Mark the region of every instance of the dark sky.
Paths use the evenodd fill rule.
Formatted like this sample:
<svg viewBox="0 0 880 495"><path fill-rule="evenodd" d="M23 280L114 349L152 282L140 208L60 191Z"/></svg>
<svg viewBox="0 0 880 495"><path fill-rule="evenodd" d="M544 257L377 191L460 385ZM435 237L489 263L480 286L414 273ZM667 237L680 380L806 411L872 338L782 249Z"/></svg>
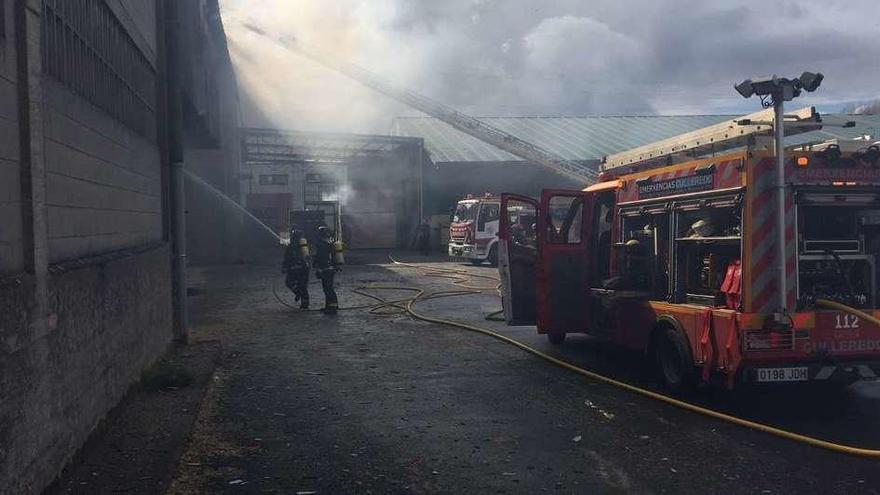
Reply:
<svg viewBox="0 0 880 495"><path fill-rule="evenodd" d="M748 77L771 74L794 78L804 70L821 71L827 76L819 91L801 98L797 105L815 105L826 111L838 111L846 104L880 98L880 0L724 1L640 0L221 0L231 48L243 85L278 126L346 131L387 132L392 116L415 113L374 94L305 59L286 52L240 27L241 22L253 23L276 36L294 36L456 108L477 115L690 114L745 113L758 109L758 101L745 101L732 90L732 84Z"/></svg>

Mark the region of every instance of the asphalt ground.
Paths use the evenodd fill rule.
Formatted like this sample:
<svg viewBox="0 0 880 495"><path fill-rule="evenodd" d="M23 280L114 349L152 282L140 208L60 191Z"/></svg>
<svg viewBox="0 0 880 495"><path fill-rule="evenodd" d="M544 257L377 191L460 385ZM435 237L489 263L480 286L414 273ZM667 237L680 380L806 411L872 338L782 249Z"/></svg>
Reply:
<svg viewBox="0 0 880 495"><path fill-rule="evenodd" d="M193 340L221 340L226 357L218 367L172 485L171 493L828 493L879 493L880 461L848 457L701 416L586 379L488 337L450 327L415 321L403 314L371 314L364 310L342 311L336 317L291 309L279 303L272 289L292 305L276 263L192 270ZM704 405L813 436L880 449L880 384L871 381L834 394L800 389L702 390L689 399ZM531 327L511 327L483 320L486 314L501 308L497 294L487 293L431 300L417 305L419 312L486 326L586 368L650 388L657 388L645 359L581 335L571 335L563 346L552 346ZM370 301L351 290L364 285L416 286L431 291L455 289L449 282L374 256L363 260L371 263L346 267L338 279L341 305L350 307ZM492 275L493 268L403 257L410 261ZM321 304L320 285L312 285L312 304Z"/></svg>

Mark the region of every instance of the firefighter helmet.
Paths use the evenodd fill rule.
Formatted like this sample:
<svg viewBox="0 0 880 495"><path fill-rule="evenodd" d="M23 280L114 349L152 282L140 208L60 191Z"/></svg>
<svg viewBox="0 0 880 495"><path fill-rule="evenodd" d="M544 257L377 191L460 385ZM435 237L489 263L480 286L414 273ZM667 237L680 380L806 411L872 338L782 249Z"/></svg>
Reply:
<svg viewBox="0 0 880 495"><path fill-rule="evenodd" d="M701 219L692 224L691 229L691 237L710 237L715 232L715 228L710 219Z"/></svg>

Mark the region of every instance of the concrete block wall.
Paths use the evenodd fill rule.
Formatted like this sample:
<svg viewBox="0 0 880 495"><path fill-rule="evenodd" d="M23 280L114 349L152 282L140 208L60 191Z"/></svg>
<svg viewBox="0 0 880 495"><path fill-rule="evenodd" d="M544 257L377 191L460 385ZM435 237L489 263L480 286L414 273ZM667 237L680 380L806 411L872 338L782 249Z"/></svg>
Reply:
<svg viewBox="0 0 880 495"><path fill-rule="evenodd" d="M95 253L141 245L162 240L162 212L160 155L156 143L148 141L73 92L64 85L47 78L43 84L46 169L46 186L50 263ZM138 48L153 66L157 68L156 2L139 0L105 0Z"/></svg>
<svg viewBox="0 0 880 495"><path fill-rule="evenodd" d="M158 147L133 132L69 90L62 84L47 79L44 85L46 107L45 124L46 185L50 263L92 254L160 241L162 237L161 167Z"/></svg>
<svg viewBox="0 0 880 495"><path fill-rule="evenodd" d="M2 31L6 33L6 37L0 37L0 277L7 274L23 271L24 258L22 236L21 191L19 149L16 60L14 40L12 1L0 2L0 8L4 9L3 19L5 24Z"/></svg>
<svg viewBox="0 0 880 495"><path fill-rule="evenodd" d="M165 351L172 338L170 254L162 232L162 163L158 145L142 137L41 71L41 1L0 0L6 19L5 37L0 36L0 495L38 493L50 483L110 409L116 405L144 368ZM103 0L111 7L133 39L148 57L156 57L156 3L151 0Z"/></svg>
<svg viewBox="0 0 880 495"><path fill-rule="evenodd" d="M5 342L12 345L0 350L0 486L1 494L38 493L53 480L105 415L122 397L130 385L138 379L140 371L164 352L171 338L171 286L167 246L121 256L109 262L98 262L50 277L49 308L52 314L50 328L46 334L33 340L12 338L10 328L18 328L24 335L33 315L29 284L25 278L22 283L0 286L0 318Z"/></svg>

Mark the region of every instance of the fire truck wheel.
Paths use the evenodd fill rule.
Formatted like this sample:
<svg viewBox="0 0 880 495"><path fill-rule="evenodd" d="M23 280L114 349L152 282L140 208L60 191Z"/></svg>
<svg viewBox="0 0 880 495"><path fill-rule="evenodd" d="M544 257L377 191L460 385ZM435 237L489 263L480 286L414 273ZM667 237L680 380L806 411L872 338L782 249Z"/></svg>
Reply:
<svg viewBox="0 0 880 495"><path fill-rule="evenodd" d="M477 266L481 265L483 262L483 260L479 259L475 259L473 258L469 261L471 261L472 265Z"/></svg>
<svg viewBox="0 0 880 495"><path fill-rule="evenodd" d="M566 337L566 333L548 333L547 336L550 343L556 345L560 345L564 343Z"/></svg>
<svg viewBox="0 0 880 495"><path fill-rule="evenodd" d="M489 253L487 258L489 263L492 267L498 267L498 257L497 244L494 244L490 249Z"/></svg>
<svg viewBox="0 0 880 495"><path fill-rule="evenodd" d="M666 387L672 391L677 392L685 390L692 384L692 380L694 367L685 337L677 330L667 326L659 328L654 348L657 364L661 379Z"/></svg>

